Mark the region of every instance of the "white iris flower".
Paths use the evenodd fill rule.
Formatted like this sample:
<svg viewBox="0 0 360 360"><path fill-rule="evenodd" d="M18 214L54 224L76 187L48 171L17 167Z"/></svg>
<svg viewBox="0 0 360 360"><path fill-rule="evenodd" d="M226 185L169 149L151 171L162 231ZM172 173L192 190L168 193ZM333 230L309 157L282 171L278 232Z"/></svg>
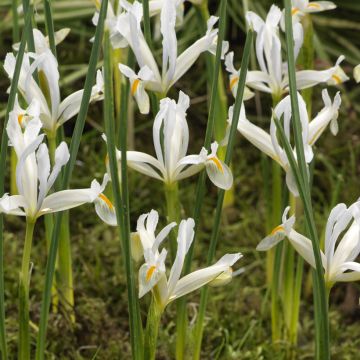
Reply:
<svg viewBox="0 0 360 360"><path fill-rule="evenodd" d="M172 184L176 182L189 177L199 172L205 168L210 179L217 187L227 190L232 186L233 178L230 168L222 161L218 158L217 153L218 145L215 141L211 146L210 154L204 147L198 155L187 155L189 140L189 130L186 118L186 112L189 106L189 97L180 91L178 103L168 98L161 100L160 105L160 109L154 121L153 128L153 138L156 157L150 155L139 151L127 151L127 163L129 167L139 172L168 184ZM117 157L119 161L121 157L121 152L117 150Z"/></svg>
<svg viewBox="0 0 360 360"><path fill-rule="evenodd" d="M112 206L108 199L102 193L108 180L108 176L104 177L102 186L94 179L89 189L65 190L52 193L48 195L62 168L69 161L69 152L66 144L64 141L56 148L54 164L51 170L48 148L43 142L44 134L39 134L42 126L40 119L36 115L36 110L31 117L27 115L28 119L24 121L24 115L15 110L10 113L9 121L6 129L10 142L16 153L18 161L16 169L16 182L19 193L19 195L10 196L6 193L0 200L0 212L13 215L25 216L32 220L36 219L42 215L70 209L81 205L85 203L95 203L96 211L101 218L105 218L110 222L111 210ZM38 109L39 105L35 99L29 108L34 109ZM26 113L31 113L28 109Z"/></svg>
<svg viewBox="0 0 360 360"><path fill-rule="evenodd" d="M360 252L360 203L356 202L347 208L345 204L338 204L332 209L327 222L325 234L325 252L321 251L321 258L326 283L329 288L336 282L347 282L360 280L360 264L355 261ZM290 208L287 208L283 215L282 224L278 226L264 239L257 245L257 250L262 251L268 250L287 237L294 248L311 266L315 268L315 260L311 240L294 230L295 217L293 216L287 219L287 214Z"/></svg>
<svg viewBox="0 0 360 360"><path fill-rule="evenodd" d="M216 50L216 43L218 30L213 28L218 19L215 17L210 17L206 34L179 55L175 28L176 22L176 1L165 1L161 9L161 24L160 28L162 36L163 53L162 54L162 69L160 71L155 59L141 29L141 23L143 16L143 9L141 4L136 1L132 4L126 4L125 12L117 18L117 30L121 34L133 51L140 69L138 76L125 65L120 65L120 71L131 80L131 93L135 98L139 106L140 111L145 114L149 112L149 102L145 90L153 91L165 95L168 91L189 69L203 52L208 51L214 54Z"/></svg>
<svg viewBox="0 0 360 360"><path fill-rule="evenodd" d="M246 14L247 21L257 34L256 43L256 54L260 70L247 71L247 76L246 85L253 89L272 94L273 97L279 99L288 91L289 83L286 64L283 63L282 56L281 41L279 35L279 22L281 18L281 11L277 6L273 5L268 14L265 21L252 11ZM344 57L340 56L334 66L326 70L319 71L313 70L302 70L296 72L296 82L298 90L308 88L316 85L320 83L327 83L330 85L337 85L349 79L340 67L340 63L343 61ZM230 73L230 87L235 93L238 82L240 70L236 70L233 63L234 54L231 51L226 57L225 62L227 71ZM294 48L295 58L297 57L302 46L303 42L303 29L300 23L293 24L294 42Z"/></svg>
<svg viewBox="0 0 360 360"><path fill-rule="evenodd" d="M166 274L166 267L165 263L167 252L165 248L159 251L160 246L170 231L177 224L173 223L168 225L155 237L155 232L158 221L158 213L153 210L150 213L140 216L137 225L137 230L141 240L144 254L145 262L139 269L139 297L141 298L151 290L158 304L163 309L171 302L204 286L213 282L217 285L216 280L225 274L227 281L232 272L231 267L243 256L239 253L231 254L226 254L217 262L213 265L193 272L181 278L181 275L186 255L192 243L194 236L194 228L195 224L193 219L182 220L179 226L177 240L177 251L175 259L168 278ZM223 283L224 279L219 279Z"/></svg>
<svg viewBox="0 0 360 360"><path fill-rule="evenodd" d="M338 125L337 121L339 108L341 103L340 92L336 94L332 103L326 88L322 93L324 104L324 108L319 112L315 118L309 121L306 105L301 95L298 92L298 99L300 116L306 163L309 164L313 158L313 152L312 147L329 124L331 132L336 135L338 131ZM286 171L286 182L289 189L295 196L298 196L298 191L294 177L285 151L279 143L277 136L277 127L272 117L270 128L270 134L246 119L245 110L243 105L240 115L238 125L238 131L249 141L260 150L277 162ZM291 123L292 117L290 97L288 94L275 108L274 111L276 118L283 121L284 131L290 143ZM229 123L232 118L232 108L230 108L229 115ZM294 154L296 158L296 150L294 146Z"/></svg>
<svg viewBox="0 0 360 360"><path fill-rule="evenodd" d="M29 104L35 99L40 103L40 117L44 129L50 134L55 135L56 129L79 112L83 93L83 90L76 91L61 101L60 97L59 78L58 63L48 46L48 40L39 30L35 29L33 30L36 53L25 53L20 73L18 88L25 101ZM101 72L99 70L97 74L96 85L92 87L91 102L103 99L103 80ZM5 59L4 68L11 80L15 70L16 57L12 53L8 53ZM38 74L39 83L36 82L33 76L36 69Z"/></svg>

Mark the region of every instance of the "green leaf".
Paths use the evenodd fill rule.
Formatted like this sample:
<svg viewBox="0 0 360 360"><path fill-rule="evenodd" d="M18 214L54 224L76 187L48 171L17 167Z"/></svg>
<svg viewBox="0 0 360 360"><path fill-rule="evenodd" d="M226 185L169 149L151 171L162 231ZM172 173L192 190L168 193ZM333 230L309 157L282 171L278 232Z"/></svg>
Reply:
<svg viewBox="0 0 360 360"><path fill-rule="evenodd" d="M90 58L88 71L85 82L83 95L80 108L70 146L70 159L65 168L62 183L62 189L68 188L71 176L75 163L84 127L90 99L92 86L95 79L97 63L99 57L101 42L103 35L104 23L108 4L108 0L101 1L101 7L93 45ZM56 261L56 256L59 242L59 238L61 225L62 213L58 213L55 218L55 222L52 239L49 250L48 258L45 275L45 282L42 301L41 310L39 332L37 342L36 355L36 359L40 360L44 359L47 324L51 299L51 291Z"/></svg>

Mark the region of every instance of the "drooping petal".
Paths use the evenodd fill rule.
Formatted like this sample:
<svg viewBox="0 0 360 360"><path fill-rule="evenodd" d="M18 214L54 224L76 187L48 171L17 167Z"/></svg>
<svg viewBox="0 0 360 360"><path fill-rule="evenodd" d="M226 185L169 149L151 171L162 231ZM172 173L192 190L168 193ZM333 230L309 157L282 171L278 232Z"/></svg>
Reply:
<svg viewBox="0 0 360 360"><path fill-rule="evenodd" d="M328 1L316 1L314 2L309 2L306 9L306 12L312 13L314 12L318 12L335 9L337 5L332 2Z"/></svg>
<svg viewBox="0 0 360 360"><path fill-rule="evenodd" d="M154 265L150 265L146 263L140 267L139 272L139 298L141 298L147 293L152 290L155 285L159 282L161 277L165 275Z"/></svg>
<svg viewBox="0 0 360 360"><path fill-rule="evenodd" d="M196 290L205 285L216 278L230 267L243 256L239 253L235 254L228 254L222 257L218 262L213 265L197 271L191 273L185 276L178 281L171 297L169 298L168 303L189 293Z"/></svg>
<svg viewBox="0 0 360 360"><path fill-rule="evenodd" d="M39 211L38 216L40 216L46 213L52 213L67 210L81 205L87 203L91 203L95 201L100 194L102 190L100 184L94 179L90 188L84 189L67 190L59 191L49 195L45 198Z"/></svg>
<svg viewBox="0 0 360 360"><path fill-rule="evenodd" d="M225 190L229 190L232 186L233 182L233 176L230 168L222 161L216 157L212 157L205 163L207 173L212 183L218 187Z"/></svg>
<svg viewBox="0 0 360 360"><path fill-rule="evenodd" d="M116 226L117 224L116 212L114 206L107 196L102 193L100 194L99 194L97 199L94 201L95 205L95 210L100 219L110 226Z"/></svg>
<svg viewBox="0 0 360 360"><path fill-rule="evenodd" d="M330 69L320 71L312 70L304 70L296 72L296 79L297 89L303 89L311 87L316 85L320 83L329 82L331 79L333 82L333 84L339 84L348 79L344 77L345 76L336 74L340 67L340 63L344 60L344 56L340 56L337 61L334 67L328 68Z"/></svg>
<svg viewBox="0 0 360 360"><path fill-rule="evenodd" d="M26 199L21 195L17 195L9 196L8 194L4 194L2 198L0 198L0 213L3 213L11 215L22 216L26 216L26 212L22 209L26 208L27 204Z"/></svg>
<svg viewBox="0 0 360 360"><path fill-rule="evenodd" d="M244 105L242 103L241 111L239 117L237 129L244 137L256 147L274 160L279 162L279 158L273 146L270 135L265 131L261 128L252 123L246 118L245 109ZM233 108L232 105L229 109L229 114L228 123L231 124L233 117Z"/></svg>
<svg viewBox="0 0 360 360"><path fill-rule="evenodd" d="M344 262L342 268L342 272L340 273L333 279L332 280L336 281L345 282L349 282L356 281L360 280L360 264L355 262ZM349 272L344 272L346 271L351 271Z"/></svg>
<svg viewBox="0 0 360 360"><path fill-rule="evenodd" d="M127 162L129 167L141 173L159 180L163 181L163 178L165 170L163 165L155 158L145 153L134 151L127 151Z"/></svg>

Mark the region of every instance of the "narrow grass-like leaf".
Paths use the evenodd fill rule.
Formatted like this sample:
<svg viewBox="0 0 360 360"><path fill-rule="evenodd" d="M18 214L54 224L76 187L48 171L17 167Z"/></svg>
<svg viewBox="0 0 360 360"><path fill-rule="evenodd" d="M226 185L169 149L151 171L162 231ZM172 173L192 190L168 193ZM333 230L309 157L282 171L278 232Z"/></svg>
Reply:
<svg viewBox="0 0 360 360"><path fill-rule="evenodd" d="M5 120L3 124L0 153L0 197L2 197L4 193L5 171L8 143L8 138L6 128L10 112L11 112L14 106L16 96L18 88L18 83L25 50L27 34L31 28L31 20L33 9L34 8L30 7L25 19L25 26L23 31L19 49L17 56L13 78L11 84L8 102L7 104ZM5 315L4 292L4 267L3 260L4 262L3 243L3 214L0 212L0 344L3 359L7 359L6 330L5 332Z"/></svg>
<svg viewBox="0 0 360 360"><path fill-rule="evenodd" d="M124 119L128 119L128 113L130 89L130 82L128 81L123 81L121 85L122 87L120 92L121 96L120 103L120 122L122 116ZM127 61L126 65L132 68L134 67L135 59L133 52L129 48L128 52ZM119 149L120 147L122 136L122 132L120 128L120 123L117 135L116 144Z"/></svg>
<svg viewBox="0 0 360 360"><path fill-rule="evenodd" d="M71 176L75 163L84 127L90 99L92 86L95 79L97 61L98 61L103 34L104 24L108 4L108 0L102 0L101 5L98 24L95 33L95 37L90 57L88 71L85 82L83 95L80 108L70 146L70 159L65 168L62 183L62 188L65 189L69 186ZM52 239L49 250L45 276L45 282L42 301L41 310L39 332L37 341L36 360L44 359L45 342L50 303L51 301L51 291L56 261L56 256L58 247L61 223L62 213L56 215Z"/></svg>
<svg viewBox="0 0 360 360"><path fill-rule="evenodd" d="M217 47L216 51L214 72L212 78L213 79L211 89L209 112L204 142L204 146L206 149L210 149L210 147L214 130L216 100L219 84L218 80L220 69L221 61L222 43L224 39L226 26L227 0L222 0L220 4L219 25L219 29ZM196 231L200 218L201 211L205 190L206 173L203 171L199 177L196 190L195 203L193 217L195 221L195 231ZM186 257L185 264L185 273L188 273L191 269L191 264L194 248L194 243L193 243Z"/></svg>
<svg viewBox="0 0 360 360"><path fill-rule="evenodd" d="M220 18L218 38L215 60L214 72L211 77L212 81L209 113L204 142L204 147L209 150L214 130L216 101L219 82L218 83L221 61L222 43L224 39L226 24L226 18L227 0L222 0L220 4ZM199 176L196 188L193 217L195 224L194 232L195 232L194 238L196 238L196 234L200 220L201 211L205 192L206 176L206 172L202 171ZM186 298L185 296L177 300L177 341L185 344L186 333L187 325ZM190 272L194 249L194 242L190 248L186 257L184 267L184 273L186 274ZM177 349L177 359L181 359L183 350Z"/></svg>
<svg viewBox="0 0 360 360"><path fill-rule="evenodd" d="M142 0L143 12L144 29L144 33L145 39L148 44L150 47L150 49L152 44L151 35L150 17L149 10L149 0Z"/></svg>
<svg viewBox="0 0 360 360"><path fill-rule="evenodd" d="M290 144L278 119L274 118L276 126L279 132L279 136L283 144L288 160L296 181L300 196L304 205L304 212L306 221L313 247L316 266L313 277L314 281L314 299L316 323L316 340L318 344L317 349L317 359L321 360L330 359L329 346L329 335L328 312L328 308L325 285L320 253L319 244L314 219L311 203L309 196L309 189L306 189L306 184L303 180L303 175L299 168ZM316 252L316 244L318 249L318 255Z"/></svg>
<svg viewBox="0 0 360 360"><path fill-rule="evenodd" d="M121 116L120 130L121 132L120 136L121 164L121 194L120 191L120 183L116 156L115 141L114 106L112 80L112 68L110 50L109 34L106 30L104 41L104 83L105 88L104 109L105 131L107 138L107 147L109 158L109 162L116 213L117 221L122 242L123 257L127 282L130 330L132 353L135 360L143 358L143 342L141 321L139 307L138 297L136 293L135 280L132 265L130 233L129 207L127 173L126 145L127 133L127 117Z"/></svg>
<svg viewBox="0 0 360 360"><path fill-rule="evenodd" d="M250 55L253 35L253 31L249 30L247 34L242 60L237 93L236 95L232 120L230 129L229 138L225 159L225 164L229 165L231 160L237 127L245 88L247 71ZM213 261L215 254L220 229L220 225L224 198L225 194L225 190L219 190L218 198L215 213L213 226L207 258L207 265L210 265ZM199 310L197 321L195 327L195 336L194 359L200 359L200 355L203 331L203 325L208 295L208 287L204 287L201 291Z"/></svg>
<svg viewBox="0 0 360 360"><path fill-rule="evenodd" d="M28 33L27 34L27 50L31 52L35 52L35 46L32 28L33 28L33 24L31 22L31 27ZM22 5L23 3L23 13L26 14L29 12L27 11L31 11L30 4L30 0L23 0ZM35 14L32 14L32 21L33 19L33 15Z"/></svg>
<svg viewBox="0 0 360 360"><path fill-rule="evenodd" d="M318 306L316 309L316 319L320 322L317 333L317 342L319 345L319 359L325 360L330 358L329 329L328 308L328 304L321 258L320 251L320 247L313 214L308 174L305 159L304 146L302 138L302 133L296 85L296 75L294 51L294 46L291 11L292 7L291 0L285 0L285 27L287 55L288 69L289 85L293 123L293 128L296 150L297 160L297 164L299 171L299 175L302 179L302 184L303 189L300 194L303 202L306 221L313 247L316 266L316 273L317 281L315 284L314 291L318 292Z"/></svg>
<svg viewBox="0 0 360 360"><path fill-rule="evenodd" d="M51 50L55 57L57 57L56 47L55 40L54 26L52 12L51 4L51 0L43 0L44 11L45 15L45 20L46 30L49 40L49 45Z"/></svg>
<svg viewBox="0 0 360 360"><path fill-rule="evenodd" d="M19 26L19 18L17 9L18 7L18 2L17 0L13 0L12 3L12 9L13 27L12 37L13 42L18 42L19 40L20 35Z"/></svg>

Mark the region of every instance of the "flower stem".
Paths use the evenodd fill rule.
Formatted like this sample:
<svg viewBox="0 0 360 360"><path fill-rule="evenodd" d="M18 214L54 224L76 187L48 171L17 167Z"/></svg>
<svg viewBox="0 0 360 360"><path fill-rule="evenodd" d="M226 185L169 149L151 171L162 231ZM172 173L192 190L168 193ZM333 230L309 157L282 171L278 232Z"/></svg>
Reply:
<svg viewBox="0 0 360 360"><path fill-rule="evenodd" d="M70 238L69 212L65 211L62 218L62 223L60 232L59 245L56 264L56 275L53 280L52 299L53 308L55 312L58 310L58 305L59 301L64 309L67 313L72 323L75 324L75 315L73 310L74 306L74 300L73 279L72 262ZM49 153L51 164L53 167L55 162L56 140L56 133L52 134L48 134ZM45 223L47 238L47 243L50 244L53 227L53 214L49 214L45 216ZM59 188L59 185L57 181L54 188Z"/></svg>
<svg viewBox="0 0 360 360"><path fill-rule="evenodd" d="M186 303L183 298L176 301L177 316L176 323L176 359L183 359L185 351L186 345L186 332L187 324L186 307ZM168 223L175 222L179 224L181 216L180 215L180 201L179 196L178 183L177 182L165 185L165 192L167 209ZM174 259L176 255L176 250L177 244L176 233L172 231L169 236L170 240L170 250L172 259Z"/></svg>
<svg viewBox="0 0 360 360"><path fill-rule="evenodd" d="M272 318L271 322L272 326L272 338L274 344L281 339L281 333L282 323L280 307L280 291L282 259L283 259L282 255L285 250L286 252L286 245L278 244L275 249L267 253L267 260L268 268L270 268L270 273L268 276L269 286L271 286L271 314ZM266 213L269 218L268 223L271 223L271 229L278 225L281 219L282 205L282 170L279 164L272 160L272 170L271 174L272 178L272 199L271 206L269 206L270 212ZM281 101L279 96L273 95L273 108Z"/></svg>
<svg viewBox="0 0 360 360"><path fill-rule="evenodd" d="M155 360L156 351L158 334L161 317L162 312L156 301L154 296L151 301L147 318L145 334L144 343L144 359L149 360Z"/></svg>
<svg viewBox="0 0 360 360"><path fill-rule="evenodd" d="M179 183L175 182L170 184L165 184L165 192L167 212L167 219L168 223L175 222L179 225L180 219L180 202L179 195L178 184ZM174 230L170 234L170 251L172 259L175 259L177 245L176 240L176 234Z"/></svg>
<svg viewBox="0 0 360 360"><path fill-rule="evenodd" d="M33 235L35 224L35 220L27 218L26 223L26 230L21 269L19 282L19 330L19 359L26 360L30 359L30 339L29 316L29 297L30 275L30 258L32 245Z"/></svg>

